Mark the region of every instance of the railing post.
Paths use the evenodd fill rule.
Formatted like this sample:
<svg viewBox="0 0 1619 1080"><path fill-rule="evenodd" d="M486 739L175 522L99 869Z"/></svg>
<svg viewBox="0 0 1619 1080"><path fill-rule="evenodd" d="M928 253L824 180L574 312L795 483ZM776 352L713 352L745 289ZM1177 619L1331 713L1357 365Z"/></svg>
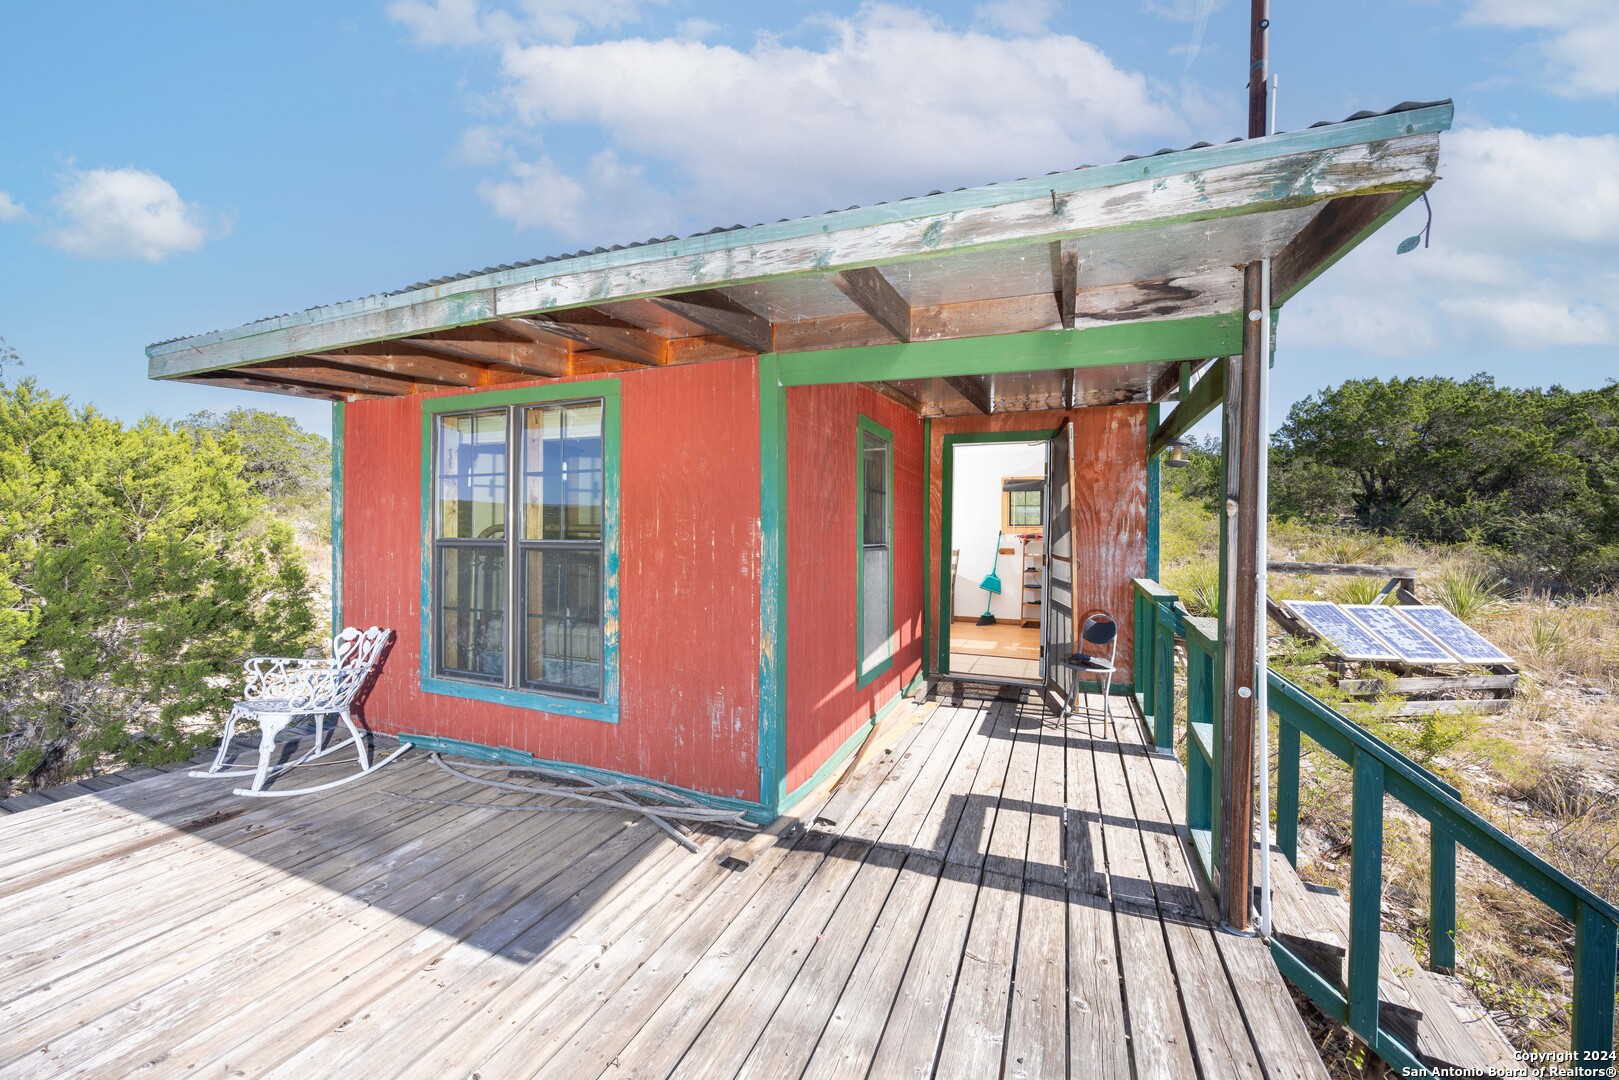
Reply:
<svg viewBox="0 0 1619 1080"><path fill-rule="evenodd" d="M1430 969L1448 974L1455 971L1456 891L1456 871L1457 845L1455 840L1438 822L1430 822L1430 872L1429 905Z"/></svg>
<svg viewBox="0 0 1619 1080"><path fill-rule="evenodd" d="M1577 908L1575 922L1576 949L1573 967L1573 1015L1571 1047L1579 1055L1581 1064L1605 1067L1613 1064L1616 975L1616 952L1619 948L1619 926L1581 900Z"/></svg>
<svg viewBox="0 0 1619 1080"><path fill-rule="evenodd" d="M1300 734L1298 729L1278 713L1279 729L1276 839L1278 847L1292 865L1297 866L1300 780Z"/></svg>
<svg viewBox="0 0 1619 1080"><path fill-rule="evenodd" d="M1155 706L1155 743L1158 749L1168 751L1174 747L1175 702L1174 681L1175 672L1174 659L1173 600L1159 600L1155 607L1154 615L1157 631L1154 636L1154 655L1150 666L1155 686L1153 698Z"/></svg>
<svg viewBox="0 0 1619 1080"><path fill-rule="evenodd" d="M1156 607L1138 587L1135 593L1135 615L1133 648L1134 656L1133 680L1140 695L1143 716L1150 721L1155 721L1156 712L1154 696L1155 682L1152 669L1153 645L1157 632L1156 617Z"/></svg>
<svg viewBox="0 0 1619 1080"><path fill-rule="evenodd" d="M1385 778L1383 763L1368 752L1356 752L1353 763L1353 784L1351 837L1350 933L1348 967L1349 1026L1376 1052L1379 1017L1379 971L1381 920L1381 883L1383 852L1383 803Z"/></svg>

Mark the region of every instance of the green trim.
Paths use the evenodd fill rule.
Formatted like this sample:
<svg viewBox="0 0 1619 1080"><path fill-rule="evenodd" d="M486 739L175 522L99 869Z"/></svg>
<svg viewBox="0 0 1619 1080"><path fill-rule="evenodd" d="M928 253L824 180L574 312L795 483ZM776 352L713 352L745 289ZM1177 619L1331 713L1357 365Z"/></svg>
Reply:
<svg viewBox="0 0 1619 1080"><path fill-rule="evenodd" d="M894 602L895 559L894 554L895 511L894 482L894 439L892 431L864 414L857 414L855 463L857 507L855 526L856 582L857 590L855 615L856 629L856 662L857 686L863 688L892 667L894 656L895 619ZM866 510L863 455L865 434L871 434L887 446L886 500L888 513L886 535L889 554L887 655L868 669L865 665L870 654L865 639L864 527Z"/></svg>
<svg viewBox="0 0 1619 1080"><path fill-rule="evenodd" d="M490 702L553 714L616 723L620 720L620 553L620 471L622 452L620 381L614 377L601 377L514 389L438 395L422 399L421 504L421 604L420 685L423 692ZM603 399L603 555L604 571L602 700L589 701L543 692L445 678L434 674L433 522L434 423L440 414L592 398Z"/></svg>
<svg viewBox="0 0 1619 1080"><path fill-rule="evenodd" d="M1161 543L1161 456L1147 453L1146 465L1146 577L1155 580L1159 578ZM1149 448L1159 423L1160 407L1159 403L1150 403L1147 412L1146 437Z"/></svg>
<svg viewBox="0 0 1619 1080"><path fill-rule="evenodd" d="M945 434L942 441L941 466L941 520L939 553L940 579L938 591L939 628L936 673L949 674L950 607L952 599L949 594L948 555L952 541L953 483L953 450L957 444L1039 442L1050 440L1056 428L1008 432L978 432Z"/></svg>
<svg viewBox="0 0 1619 1080"><path fill-rule="evenodd" d="M779 811L784 812L811 792L856 751L873 729L889 718L924 681L924 675L919 672L912 680L848 737L830 757L817 769L813 775L795 788L782 802Z"/></svg>
<svg viewBox="0 0 1619 1080"><path fill-rule="evenodd" d="M346 413L345 401L332 402L331 469L330 498L331 563L330 581L332 635L337 636L344 627L343 592L343 533L345 505L344 468Z"/></svg>
<svg viewBox="0 0 1619 1080"><path fill-rule="evenodd" d="M1271 300L1273 313L1299 292L1423 195L1424 191L1408 192L1347 243L1340 246L1308 273L1292 284L1285 294L1272 296ZM1273 332L1271 345L1274 351L1275 336Z"/></svg>
<svg viewBox="0 0 1619 1080"><path fill-rule="evenodd" d="M928 505L931 495L932 418L925 418L922 425L922 498L923 506L922 525L923 533L922 554L923 596L922 611L922 663L921 674L925 676L934 673L933 658L926 647L932 622L930 604L926 601L932 590L931 579L931 513ZM941 565L941 576L944 569Z"/></svg>
<svg viewBox="0 0 1619 1080"><path fill-rule="evenodd" d="M1240 352L1242 332L1240 313L1232 312L1187 318L1111 324L1072 330L1044 331L838 349L780 356L779 360L782 385L793 386L1099 367L1179 360L1198 360Z"/></svg>
<svg viewBox="0 0 1619 1080"><path fill-rule="evenodd" d="M522 313L501 305L498 290L602 270L620 270L625 281L636 279L635 266L686 256L698 264L745 263L743 256L704 257L731 252L744 253L762 244L824 236L840 231L907 222L943 222L961 213L1033 199L1051 199L1055 210L1064 194L1357 145L1450 129L1454 109L1448 102L1258 138L1138 158L1060 173L741 229L717 232L482 274L396 294L375 295L232 328L148 346L149 374L156 378L176 377L211 365L185 365L179 358L215 343L284 337L288 331L432 303L437 317L395 318L391 323L417 333ZM1278 181L1286 190L1256 191L1256 209L1291 195L1295 177L1283 176ZM260 360L294 353L292 344L262 346L254 350ZM695 283L741 283L706 275Z"/></svg>
<svg viewBox="0 0 1619 1080"><path fill-rule="evenodd" d="M778 356L770 354L759 356L760 472L760 526L761 530L758 747L760 778L759 800L766 806L779 807L785 798L786 752L785 744L787 659L786 542L787 429L786 392L778 378Z"/></svg>
<svg viewBox="0 0 1619 1080"><path fill-rule="evenodd" d="M759 824L769 824L776 816L772 809L755 802L703 792L635 775L589 766L538 758L528 752L508 747L493 747L447 737L406 733L398 736L401 743L432 753L450 754L482 762L554 769L585 780L612 782L630 781L651 786L680 795L709 807L743 812L749 821Z"/></svg>

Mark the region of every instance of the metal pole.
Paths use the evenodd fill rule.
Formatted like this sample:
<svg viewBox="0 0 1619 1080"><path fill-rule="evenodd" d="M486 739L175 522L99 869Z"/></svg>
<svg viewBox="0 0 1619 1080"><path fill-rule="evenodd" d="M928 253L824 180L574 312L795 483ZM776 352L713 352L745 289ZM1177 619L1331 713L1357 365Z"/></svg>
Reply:
<svg viewBox="0 0 1619 1080"><path fill-rule="evenodd" d="M1270 817L1269 760L1268 657L1266 607L1262 607L1256 618L1256 730L1258 738L1256 769L1259 792L1259 821L1262 840L1259 873L1259 929L1262 937L1269 941L1272 927L1272 900L1270 874L1271 832ZM1258 451L1258 490L1259 518L1256 545L1258 549L1256 592L1259 605L1268 605L1268 460L1271 338L1271 260L1267 258L1261 262L1261 311L1265 314L1262 322L1261 351L1264 358L1259 378L1259 394L1254 406L1259 416L1260 440ZM1268 135L1275 132L1275 79L1273 74L1268 127Z"/></svg>

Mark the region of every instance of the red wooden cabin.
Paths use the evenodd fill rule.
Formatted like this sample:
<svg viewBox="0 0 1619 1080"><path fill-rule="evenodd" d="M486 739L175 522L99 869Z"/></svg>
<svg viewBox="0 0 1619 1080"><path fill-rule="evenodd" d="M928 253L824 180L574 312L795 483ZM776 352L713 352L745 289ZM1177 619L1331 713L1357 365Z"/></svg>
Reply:
<svg viewBox="0 0 1619 1080"><path fill-rule="evenodd" d="M1243 267L1272 259L1271 312L1433 183L1448 103L1359 115L1341 123L801 219L500 267L150 347L151 376L333 400L336 623L395 627L400 635L366 713L372 728L423 744L652 779L769 820L851 752L885 708L950 665L944 478L958 443L1050 439L1040 683L1057 699L1071 692L1075 620L1102 610L1120 622L1116 692L1131 692L1132 579L1156 575L1156 453L1222 401L1244 345Z"/></svg>

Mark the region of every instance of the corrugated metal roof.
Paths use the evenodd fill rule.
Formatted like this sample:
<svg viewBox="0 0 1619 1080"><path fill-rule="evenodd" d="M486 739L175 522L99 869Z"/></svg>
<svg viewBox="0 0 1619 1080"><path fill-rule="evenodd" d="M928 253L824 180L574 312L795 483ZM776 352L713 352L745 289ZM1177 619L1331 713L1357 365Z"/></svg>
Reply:
<svg viewBox="0 0 1619 1080"><path fill-rule="evenodd" d="M401 288L379 292L356 298L362 300L378 297L392 297L499 272L567 261L613 251L633 249L695 237L731 232L756 227L739 223L727 226L722 225L692 233L650 238L646 240L550 255L508 264L501 264L416 282ZM1319 121L1308 126L1313 129L1371 118L1451 104L1450 98L1437 101L1419 102L1406 101L1383 111L1362 110L1337 121ZM1150 154L1128 154L1118 161L1127 162L1205 148L1214 144L1201 141L1182 148L1162 148ZM870 206L884 206L945 194L941 189L927 193L880 201ZM841 209L833 209L819 215L806 215L800 218L780 218L778 222L810 220L831 214L866 208L858 204ZM1031 178L1022 177L979 185L978 188L993 188L1001 185L1022 182ZM300 312L288 312L253 320L249 325L285 318ZM1095 167L1087 163L1068 170L1053 170L1043 175L1054 176ZM201 335L187 334L153 343L154 347ZM304 313L334 305L329 303L304 308ZM952 190L957 192L971 190L964 186ZM1228 143L1243 142L1241 138L1233 138Z"/></svg>

